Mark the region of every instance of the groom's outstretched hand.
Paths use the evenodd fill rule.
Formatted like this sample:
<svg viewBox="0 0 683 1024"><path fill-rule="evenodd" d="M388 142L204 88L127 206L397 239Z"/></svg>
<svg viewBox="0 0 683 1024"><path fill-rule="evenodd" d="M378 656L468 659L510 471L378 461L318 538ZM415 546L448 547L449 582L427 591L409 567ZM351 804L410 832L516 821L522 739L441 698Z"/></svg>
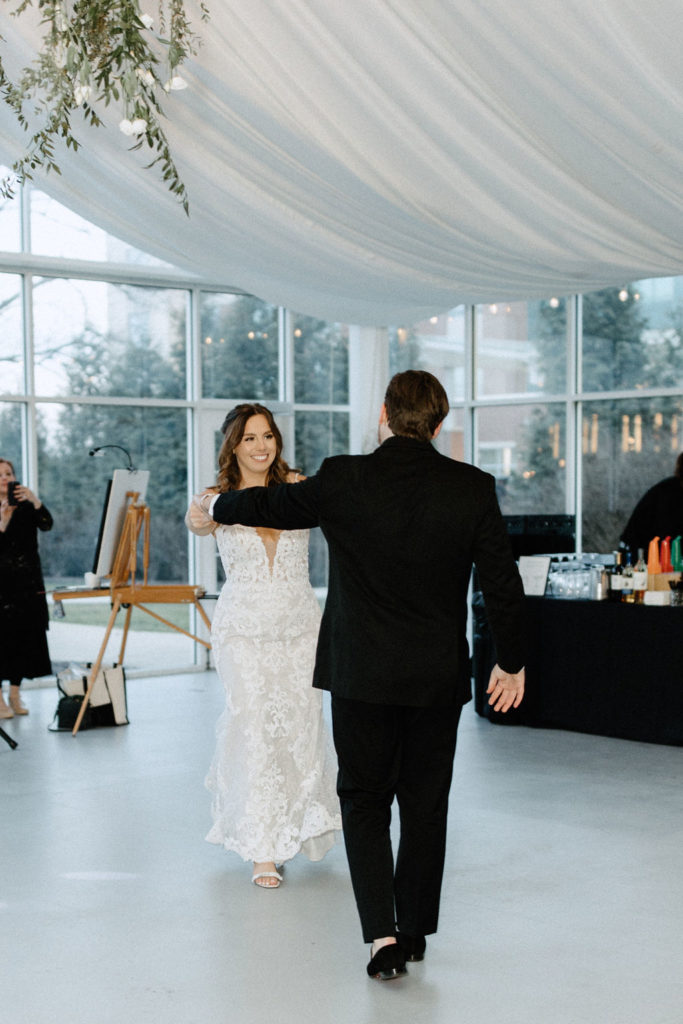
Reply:
<svg viewBox="0 0 683 1024"><path fill-rule="evenodd" d="M517 708L523 699L525 684L525 672L524 667L516 673L508 673L504 671L496 664L492 670L486 693L490 695L488 703L494 711L506 712L511 708Z"/></svg>

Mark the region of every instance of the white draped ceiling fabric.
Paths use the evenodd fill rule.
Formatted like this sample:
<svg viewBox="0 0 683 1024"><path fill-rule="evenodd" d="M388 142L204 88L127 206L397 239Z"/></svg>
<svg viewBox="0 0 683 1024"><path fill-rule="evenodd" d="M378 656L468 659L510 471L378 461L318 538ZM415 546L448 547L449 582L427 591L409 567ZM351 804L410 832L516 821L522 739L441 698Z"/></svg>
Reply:
<svg viewBox="0 0 683 1024"><path fill-rule="evenodd" d="M193 0L187 8L204 45L183 72L190 86L164 102L171 148L190 197L189 219L146 163L148 155L126 153L129 142L115 127L121 114L108 114L108 128L79 130L82 150L57 156L64 175L37 179L57 199L117 236L215 284L234 286L305 314L366 325L410 323L465 302L488 302L564 295L649 277L683 274L683 11L680 0L269 0L208 0L212 20L203 25ZM4 2L2 57L12 69L29 60L41 36L25 16L10 20ZM0 103L0 159L15 160L26 137ZM142 6L154 15L153 1Z"/></svg>

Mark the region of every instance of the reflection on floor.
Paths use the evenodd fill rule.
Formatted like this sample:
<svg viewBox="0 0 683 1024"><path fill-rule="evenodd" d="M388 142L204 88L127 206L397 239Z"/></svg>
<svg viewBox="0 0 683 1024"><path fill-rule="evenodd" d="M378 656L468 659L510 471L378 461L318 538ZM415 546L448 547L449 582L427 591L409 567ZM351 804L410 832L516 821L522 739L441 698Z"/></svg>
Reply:
<svg viewBox="0 0 683 1024"><path fill-rule="evenodd" d="M383 1024L680 1024L683 1004L680 957L683 928L683 750L566 733L496 726L476 718L470 705L464 714L452 797L448 857L439 934L429 941L426 962L411 966L409 978L388 984L369 981L342 845L319 864L294 860L279 891L263 892L249 884L249 866L202 840L209 824L209 797L202 786L223 697L214 672L129 681L130 726L82 733L76 737L46 731L56 703L53 688L27 690L30 716L2 723L20 745L13 751L0 741L2 856L0 919L2 1019L10 1024Z"/></svg>
<svg viewBox="0 0 683 1024"><path fill-rule="evenodd" d="M150 630L136 628L129 631L126 648L125 662L127 673L144 671L155 673L161 670L172 672L193 664L195 643L177 631L167 630ZM85 625L70 622L66 620L51 620L48 637L50 653L55 673L70 662L82 663L95 660L104 637L105 629L103 625ZM105 662L110 663L115 662L120 651L124 616L120 613L117 620L119 624L113 629L107 648ZM205 652L200 650L200 662L205 665L206 659ZM165 614L162 607L160 614Z"/></svg>

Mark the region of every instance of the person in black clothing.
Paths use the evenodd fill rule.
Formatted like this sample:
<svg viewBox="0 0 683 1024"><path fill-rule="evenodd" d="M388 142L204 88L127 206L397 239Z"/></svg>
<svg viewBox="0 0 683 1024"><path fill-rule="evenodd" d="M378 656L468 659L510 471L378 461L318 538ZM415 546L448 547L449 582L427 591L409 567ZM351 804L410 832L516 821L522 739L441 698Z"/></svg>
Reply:
<svg viewBox="0 0 683 1024"><path fill-rule="evenodd" d="M29 713L21 700L20 687L23 678L34 678L52 674L46 634L49 624L49 618L37 540L37 530L49 531L54 522L49 511L29 488L17 483L13 465L8 459L0 458L0 638L0 686L3 680L9 680L9 705L5 700L0 688L0 720ZM14 496L17 504L10 504L9 485L15 481Z"/></svg>
<svg viewBox="0 0 683 1024"><path fill-rule="evenodd" d="M674 475L660 481L648 490L638 502L629 519L621 537L622 544L634 553L640 548L647 554L649 543L655 537L672 537L683 536L683 451L676 460Z"/></svg>
<svg viewBox="0 0 683 1024"><path fill-rule="evenodd" d="M320 525L328 543L330 560L328 593L318 642L313 686L331 691L334 739L339 762L338 788L348 860L364 940L372 944L367 973L386 981L406 973L406 960L423 960L427 935L436 933L445 854L448 799L460 711L471 696L470 666L466 632L468 586L473 563L477 567L498 657L488 685L491 707L502 712L519 705L524 693L523 589L495 494L495 478L476 468L441 455L432 445L450 408L441 383L428 372L410 370L391 378L379 416L379 448L369 455L326 458L317 474L300 483L200 495L196 500L215 521L295 530ZM400 840L394 861L390 832L391 807L395 797L400 810Z"/></svg>

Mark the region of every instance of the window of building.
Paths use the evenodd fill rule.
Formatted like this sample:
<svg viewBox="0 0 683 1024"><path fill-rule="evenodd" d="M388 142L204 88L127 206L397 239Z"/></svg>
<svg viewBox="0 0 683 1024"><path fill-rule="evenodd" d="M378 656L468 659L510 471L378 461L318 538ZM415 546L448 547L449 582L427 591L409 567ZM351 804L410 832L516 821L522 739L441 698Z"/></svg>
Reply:
<svg viewBox="0 0 683 1024"><path fill-rule="evenodd" d="M0 457L8 459L13 464L17 478L22 479L23 475L23 456L24 452L22 438L22 421L23 405L16 403L0 402Z"/></svg>
<svg viewBox="0 0 683 1024"><path fill-rule="evenodd" d="M475 380L477 397L496 397L542 393L559 394L565 391L567 383L567 327L566 302L562 299L553 299L543 302L521 302L494 304L475 307Z"/></svg>
<svg viewBox="0 0 683 1024"><path fill-rule="evenodd" d="M43 192L33 188L30 191L30 227L31 251L36 254L65 259L108 262L153 267L171 267L167 263L126 243L84 219Z"/></svg>
<svg viewBox="0 0 683 1024"><path fill-rule="evenodd" d="M35 391L40 396L124 396L140 398L186 398L186 368L187 292L179 289L154 288L100 281L37 277L32 284L35 357Z"/></svg>
<svg viewBox="0 0 683 1024"><path fill-rule="evenodd" d="M22 291L22 280L19 275L0 273L0 394L21 394L25 391L23 342Z"/></svg>
<svg viewBox="0 0 683 1024"><path fill-rule="evenodd" d="M202 292L200 298L200 313L202 397L261 402L279 400L279 332L277 308L252 296Z"/></svg>
<svg viewBox="0 0 683 1024"><path fill-rule="evenodd" d="M348 326L337 323L330 323L313 318L294 314L292 318L292 326L294 361L294 395L296 403L319 405L347 404L349 400L349 351Z"/></svg>
<svg viewBox="0 0 683 1024"><path fill-rule="evenodd" d="M53 514L55 525L42 557L44 572L59 586L81 583L85 572L93 571L102 511L112 470L126 467L128 461L118 449L105 449L93 458L88 453L101 445L119 444L129 452L133 466L150 470L150 484L146 499L151 517L150 581L179 582L187 579L188 569L187 533L183 520L187 503L187 437L185 409L122 404L38 403L36 408L38 465L41 495Z"/></svg>
<svg viewBox="0 0 683 1024"><path fill-rule="evenodd" d="M676 455L683 449L683 277L641 281L580 296L457 308L414 324L373 332L284 310L253 296L203 287L81 219L40 192L30 189L28 203L0 201L0 243L4 256L0 285L0 451L32 479L55 516L55 530L43 540L43 562L50 581L77 582L92 565L106 483L113 470L127 463L114 449L95 460L87 452L104 444L122 445L139 468L150 468L152 578L182 582L201 565L216 587L221 581L214 554L188 537L182 521L193 475L202 486L214 478L220 425L228 409L238 401L259 401L271 406L284 436L286 459L310 476L329 455L346 452L370 426L369 413L358 400L363 354L372 351L371 376L412 368L430 370L443 382L452 408L435 445L445 455L475 463L496 476L502 510L507 514L574 512L580 548L607 551L614 547L636 500L659 479L672 473ZM315 586L325 588L327 568L324 540L312 531L311 576ZM11 262L23 242L31 248L35 270L28 271ZM358 432L351 416L368 421ZM29 209L30 224L22 225L21 212ZM377 391L379 380L362 393Z"/></svg>
<svg viewBox="0 0 683 1024"><path fill-rule="evenodd" d="M503 514L564 513L567 501L566 484L565 407L560 402L546 405L511 405L479 408L476 413L477 465L496 476L499 501Z"/></svg>
<svg viewBox="0 0 683 1024"><path fill-rule="evenodd" d="M434 374L443 385L452 404L462 401L466 394L465 371L467 355L466 328L466 307L460 306L442 314L429 318L410 327L391 328L389 334L389 375L409 369L424 369Z"/></svg>
<svg viewBox="0 0 683 1024"><path fill-rule="evenodd" d="M583 501L582 508L584 549L609 552L617 546L622 532L636 504L648 489L663 478L673 476L677 456L683 449L683 398L674 396L644 397L588 402L583 406L581 424L581 448Z"/></svg>
<svg viewBox="0 0 683 1024"><path fill-rule="evenodd" d="M0 251L18 253L21 248L21 230L20 205L16 198L8 199L0 197ZM9 168L0 164L0 181L10 174Z"/></svg>

